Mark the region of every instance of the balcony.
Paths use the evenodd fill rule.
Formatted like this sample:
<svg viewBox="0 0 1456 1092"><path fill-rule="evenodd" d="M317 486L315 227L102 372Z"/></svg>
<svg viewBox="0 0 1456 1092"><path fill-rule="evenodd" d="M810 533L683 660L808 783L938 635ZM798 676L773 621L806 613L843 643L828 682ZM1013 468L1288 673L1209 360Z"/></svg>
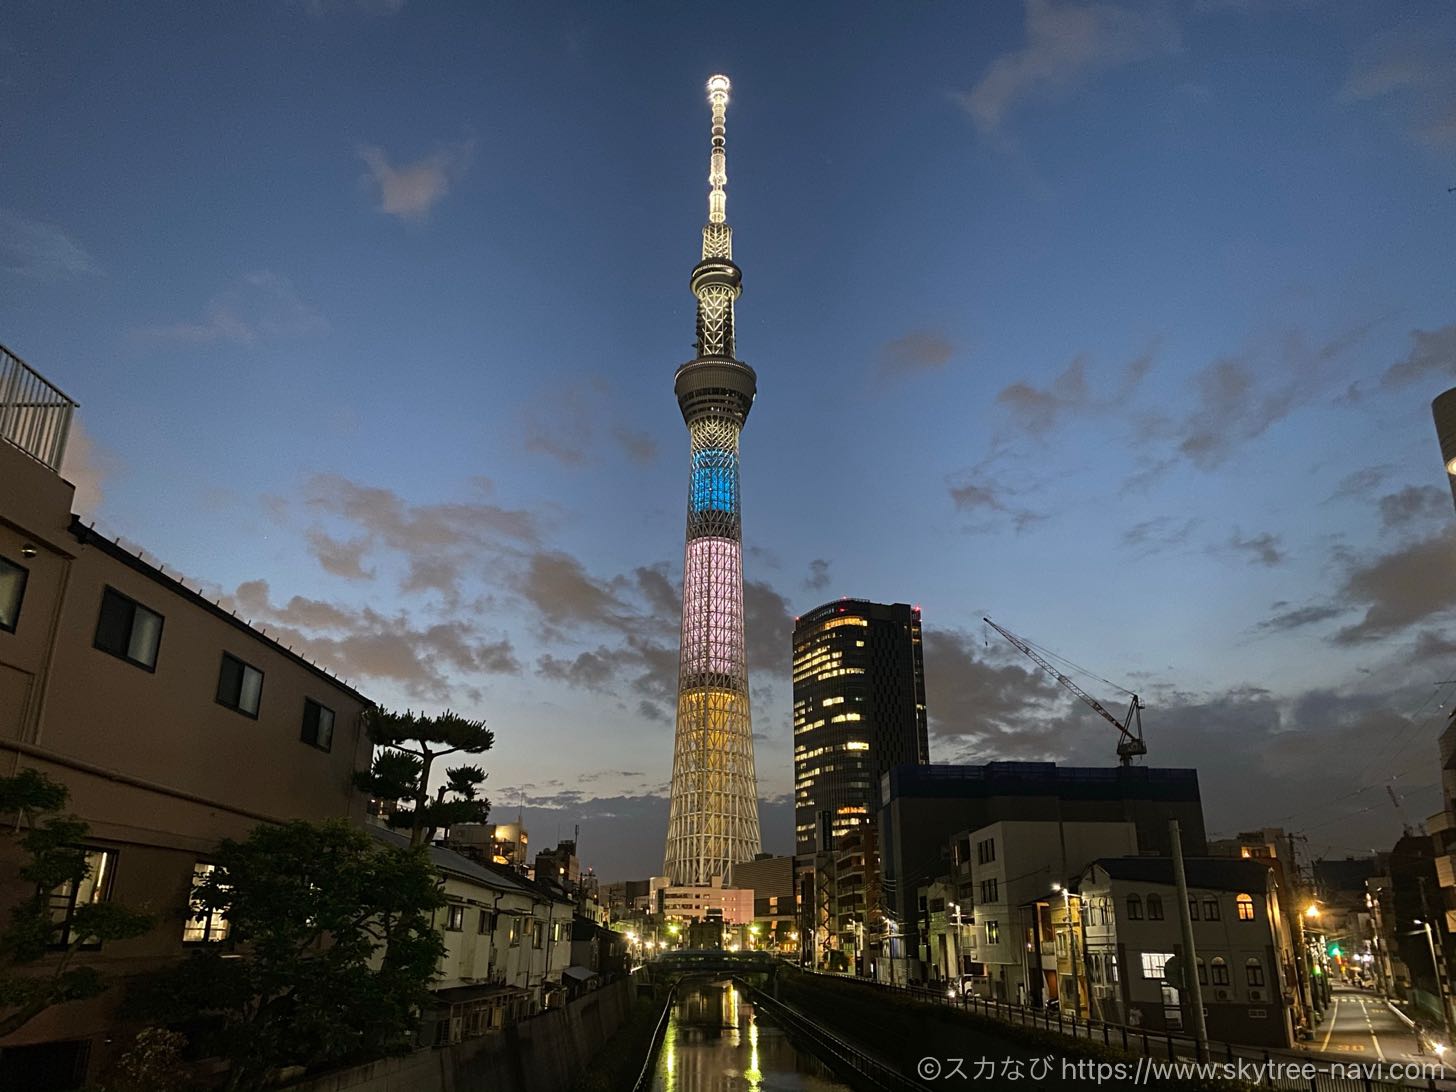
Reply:
<svg viewBox="0 0 1456 1092"><path fill-rule="evenodd" d="M77 404L0 344L0 438L56 472L60 471L73 414Z"/></svg>
<svg viewBox="0 0 1456 1092"><path fill-rule="evenodd" d="M1442 888L1449 888L1456 887L1456 857L1450 854L1446 854L1435 858L1435 862L1438 882Z"/></svg>

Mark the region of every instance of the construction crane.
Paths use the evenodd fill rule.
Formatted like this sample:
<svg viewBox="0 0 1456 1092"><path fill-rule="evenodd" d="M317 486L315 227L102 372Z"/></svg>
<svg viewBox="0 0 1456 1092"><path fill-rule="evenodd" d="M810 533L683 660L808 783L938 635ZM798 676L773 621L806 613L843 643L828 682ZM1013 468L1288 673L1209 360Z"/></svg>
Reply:
<svg viewBox="0 0 1456 1092"><path fill-rule="evenodd" d="M1024 640L988 618L983 618L984 622L998 632L1010 643L1048 672L1061 684L1115 727L1121 733L1116 749L1121 765L1130 766L1134 757L1146 755L1147 749L1143 739L1140 712L1144 708L1137 694L1131 694L1131 704L1123 720L1119 720L1100 703L1038 653Z"/></svg>

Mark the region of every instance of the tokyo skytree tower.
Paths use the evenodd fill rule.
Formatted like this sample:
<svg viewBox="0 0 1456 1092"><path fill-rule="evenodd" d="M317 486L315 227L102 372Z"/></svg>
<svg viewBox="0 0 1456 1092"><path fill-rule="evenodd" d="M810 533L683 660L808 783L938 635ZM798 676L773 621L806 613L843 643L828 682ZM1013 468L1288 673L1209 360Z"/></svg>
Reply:
<svg viewBox="0 0 1456 1092"><path fill-rule="evenodd" d="M702 231L702 259L693 269L690 284L697 301L697 356L676 371L675 392L689 433L691 468L684 568L680 666L670 810L664 870L672 885L707 886L715 876L730 884L732 864L753 859L761 847L744 635L743 580L739 494L739 437L756 393L756 373L735 357L734 304L741 291L741 272L732 259L732 232L726 220L725 118L730 86L727 76L715 75L706 83L712 118L707 222Z"/></svg>

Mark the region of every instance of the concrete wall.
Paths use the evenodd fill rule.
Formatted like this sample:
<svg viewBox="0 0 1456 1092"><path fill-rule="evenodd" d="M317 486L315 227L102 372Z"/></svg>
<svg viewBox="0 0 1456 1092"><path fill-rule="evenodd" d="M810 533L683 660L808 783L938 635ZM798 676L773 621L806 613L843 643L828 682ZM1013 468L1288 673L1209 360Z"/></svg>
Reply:
<svg viewBox="0 0 1456 1092"><path fill-rule="evenodd" d="M563 1009L553 1010L501 1031L447 1047L419 1051L406 1057L388 1059L286 1086L289 1092L463 1092L474 1089L488 1089L492 1092L564 1092L622 1024L632 1006L631 980L623 979L578 999Z"/></svg>

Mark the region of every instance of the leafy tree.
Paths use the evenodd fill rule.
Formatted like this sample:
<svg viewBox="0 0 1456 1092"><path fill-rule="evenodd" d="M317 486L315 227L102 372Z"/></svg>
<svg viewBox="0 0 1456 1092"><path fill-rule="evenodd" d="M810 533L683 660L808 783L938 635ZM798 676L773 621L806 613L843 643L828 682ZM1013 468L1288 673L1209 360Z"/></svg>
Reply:
<svg viewBox="0 0 1456 1092"><path fill-rule="evenodd" d="M228 941L191 953L187 959L139 984L128 999L131 1013L170 1024L190 1024L202 1049L215 1051L231 1061L228 1090L253 1090L263 1087L272 1071L287 1065L313 1066L408 1049L445 945L432 923L432 911L445 903L425 849L384 846L366 832L341 821L260 826L244 841L224 840L213 859L216 868L193 890L198 914L222 913L230 924Z"/></svg>
<svg viewBox="0 0 1456 1092"><path fill-rule="evenodd" d="M113 1064L102 1085L103 1092L180 1092L188 1086L192 1078L182 1056L188 1041L185 1036L162 1028L148 1027L141 1030L127 1049Z"/></svg>
<svg viewBox="0 0 1456 1092"><path fill-rule="evenodd" d="M373 709L366 716L366 727L370 740L382 749L375 756L370 771L355 774L355 785L378 800L409 803L389 816L390 825L409 829L412 847L433 839L436 830L456 824L484 821L489 812L489 800L477 796L477 788L488 776L479 766L461 765L446 770L446 780L431 799L429 783L433 761L453 753L481 754L493 745L494 737L483 721L469 720L448 711L435 717Z"/></svg>
<svg viewBox="0 0 1456 1092"><path fill-rule="evenodd" d="M49 894L60 885L79 886L91 872L81 844L90 828L74 815L61 813L68 800L68 789L37 771L26 769L12 777L0 778L0 811L5 836L15 838L26 857L18 870L19 879L33 892L12 908L9 922L0 935L0 1037L10 1034L54 1004L90 998L104 992L109 982L94 966L72 966L73 957L83 944L129 939L145 934L153 925L152 917L110 902L78 903L63 916L53 916Z"/></svg>

